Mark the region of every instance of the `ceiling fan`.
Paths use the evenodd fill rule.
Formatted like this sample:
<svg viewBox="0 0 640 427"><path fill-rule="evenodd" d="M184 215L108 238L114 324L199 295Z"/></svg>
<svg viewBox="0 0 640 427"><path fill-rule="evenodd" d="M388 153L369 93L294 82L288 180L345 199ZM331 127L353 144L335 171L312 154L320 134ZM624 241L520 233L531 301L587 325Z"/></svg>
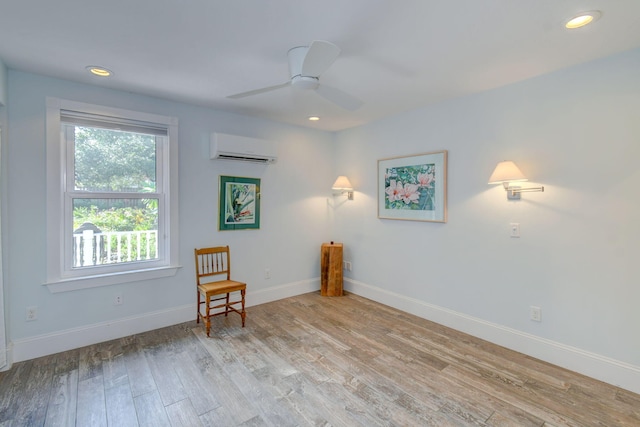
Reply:
<svg viewBox="0 0 640 427"><path fill-rule="evenodd" d="M336 88L320 83L319 76L330 67L337 58L341 50L335 44L325 41L314 41L308 46L301 46L290 49L287 54L289 63L290 81L277 85L249 91L228 96L231 99L238 99L271 91L290 86L302 90L312 90L329 101L341 107L352 111L357 109L362 105L362 101Z"/></svg>

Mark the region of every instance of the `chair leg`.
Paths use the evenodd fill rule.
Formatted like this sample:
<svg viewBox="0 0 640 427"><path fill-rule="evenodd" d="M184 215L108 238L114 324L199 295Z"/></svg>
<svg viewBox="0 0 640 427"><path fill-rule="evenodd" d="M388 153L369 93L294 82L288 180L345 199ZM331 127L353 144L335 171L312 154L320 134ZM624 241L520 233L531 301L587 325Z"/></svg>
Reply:
<svg viewBox="0 0 640 427"><path fill-rule="evenodd" d="M245 320L246 316L245 307L245 296L246 290L242 289L244 290L241 290L241 303L242 309L241 311L242 325L243 329L245 326Z"/></svg>
<svg viewBox="0 0 640 427"><path fill-rule="evenodd" d="M206 298L206 315L205 320L206 332L208 338L210 335L210 328L211 324L210 317L210 296L207 295L205 298Z"/></svg>
<svg viewBox="0 0 640 427"><path fill-rule="evenodd" d="M196 322L199 323L200 319L200 310L201 300L201 296L199 291L197 291L197 303L196 310L197 308L196 318Z"/></svg>
<svg viewBox="0 0 640 427"><path fill-rule="evenodd" d="M226 293L226 298L225 313L225 317L227 317L229 312L229 305L230 297L230 293Z"/></svg>

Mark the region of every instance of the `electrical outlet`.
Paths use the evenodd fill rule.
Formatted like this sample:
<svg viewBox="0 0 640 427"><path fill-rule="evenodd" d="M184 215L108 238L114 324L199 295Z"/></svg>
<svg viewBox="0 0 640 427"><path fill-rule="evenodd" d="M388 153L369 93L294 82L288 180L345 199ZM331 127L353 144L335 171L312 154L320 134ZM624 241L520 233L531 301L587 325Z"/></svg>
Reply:
<svg viewBox="0 0 640 427"><path fill-rule="evenodd" d="M30 306L26 308L26 320L28 321L32 321L37 320L37 306Z"/></svg>
<svg viewBox="0 0 640 427"><path fill-rule="evenodd" d="M541 308L536 306L530 306L530 319L534 321L541 322Z"/></svg>
<svg viewBox="0 0 640 427"><path fill-rule="evenodd" d="M348 271L352 271L352 265L351 261L346 261L346 270Z"/></svg>
<svg viewBox="0 0 640 427"><path fill-rule="evenodd" d="M270 269L268 268L266 268L264 274L264 278L266 279L270 279L271 277Z"/></svg>
<svg viewBox="0 0 640 427"><path fill-rule="evenodd" d="M123 303L123 295L120 293L119 293L115 295L114 300L114 305L122 305Z"/></svg>

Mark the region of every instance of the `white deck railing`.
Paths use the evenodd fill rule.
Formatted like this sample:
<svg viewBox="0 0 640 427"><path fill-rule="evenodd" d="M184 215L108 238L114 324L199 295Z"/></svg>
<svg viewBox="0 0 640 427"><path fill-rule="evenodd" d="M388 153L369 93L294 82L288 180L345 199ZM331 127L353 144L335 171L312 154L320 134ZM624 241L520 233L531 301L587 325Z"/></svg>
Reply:
<svg viewBox="0 0 640 427"><path fill-rule="evenodd" d="M157 230L114 232L104 232L96 233L91 230L85 230L80 234L73 234L74 267L90 266L156 259L158 255L158 247Z"/></svg>

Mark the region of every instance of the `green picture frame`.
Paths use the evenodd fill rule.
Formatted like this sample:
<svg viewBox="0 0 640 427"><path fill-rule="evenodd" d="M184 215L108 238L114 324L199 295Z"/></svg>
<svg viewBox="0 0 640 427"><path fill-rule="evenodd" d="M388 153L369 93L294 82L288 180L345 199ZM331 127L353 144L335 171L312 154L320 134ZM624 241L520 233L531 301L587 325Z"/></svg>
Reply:
<svg viewBox="0 0 640 427"><path fill-rule="evenodd" d="M260 229L260 179L256 178L225 176L221 175L219 181L219 211L218 222L220 231L235 230L256 229Z"/></svg>

